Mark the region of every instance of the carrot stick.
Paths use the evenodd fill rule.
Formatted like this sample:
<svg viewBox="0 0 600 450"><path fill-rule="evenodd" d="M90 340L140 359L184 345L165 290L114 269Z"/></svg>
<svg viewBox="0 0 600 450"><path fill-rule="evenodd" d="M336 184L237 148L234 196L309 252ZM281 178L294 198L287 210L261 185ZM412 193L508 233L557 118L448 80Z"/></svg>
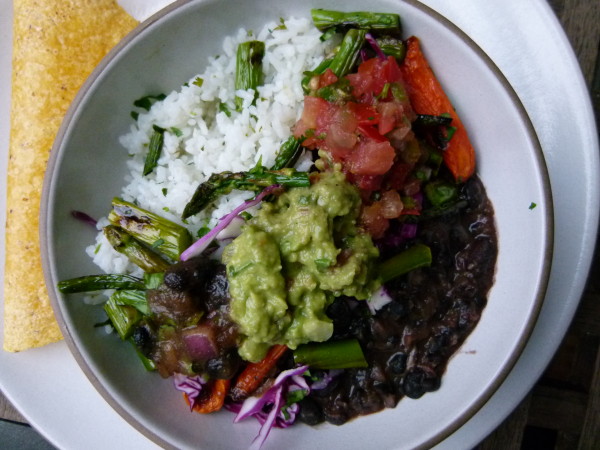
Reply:
<svg viewBox="0 0 600 450"><path fill-rule="evenodd" d="M204 414L217 411L221 409L230 386L230 380L224 379L215 379L210 385L210 391L207 396L202 396L199 402L194 405L193 411ZM184 394L185 398L189 405L188 396Z"/></svg>
<svg viewBox="0 0 600 450"><path fill-rule="evenodd" d="M457 181L466 181L473 173L475 169L475 153L463 124L428 63L421 49L419 39L413 36L407 40L407 51L403 64L400 66L411 103L415 112L419 114L440 115L446 113L452 116L452 125L456 130L443 154L445 163L452 173Z"/></svg>
<svg viewBox="0 0 600 450"><path fill-rule="evenodd" d="M269 349L266 356L259 363L249 363L238 377L234 386L231 390L230 395L234 401L240 401L245 399L257 390L274 367L279 359L284 355L287 350L286 345L275 345Z"/></svg>

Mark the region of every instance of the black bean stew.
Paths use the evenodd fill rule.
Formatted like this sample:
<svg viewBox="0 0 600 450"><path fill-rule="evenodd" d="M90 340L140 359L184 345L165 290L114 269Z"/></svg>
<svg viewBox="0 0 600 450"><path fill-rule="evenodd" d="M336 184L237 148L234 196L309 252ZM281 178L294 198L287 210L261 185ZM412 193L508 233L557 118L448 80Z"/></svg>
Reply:
<svg viewBox="0 0 600 450"><path fill-rule="evenodd" d="M416 241L430 246L433 256L432 267L417 269L388 283L386 287L393 300L372 316L365 302L339 297L328 309L328 314L334 321L334 339L352 337L359 339L370 367L363 369L348 369L334 376L331 382L323 389L313 389L310 395L301 402L300 419L309 424L325 421L335 424L342 424L359 415L369 414L387 407L394 407L403 396L418 398L428 392L437 390L449 360L476 325L486 304L487 294L493 282L497 248L497 239L493 216L493 210L480 181L475 176L464 185L461 192L462 208L422 222Z"/></svg>

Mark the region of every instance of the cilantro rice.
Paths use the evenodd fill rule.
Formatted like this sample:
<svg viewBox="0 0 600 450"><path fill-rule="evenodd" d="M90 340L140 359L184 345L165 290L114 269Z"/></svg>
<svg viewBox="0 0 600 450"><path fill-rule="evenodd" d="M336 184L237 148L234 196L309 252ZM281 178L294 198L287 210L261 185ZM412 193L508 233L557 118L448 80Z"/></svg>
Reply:
<svg viewBox="0 0 600 450"><path fill-rule="evenodd" d="M217 220L254 194L247 192L235 192L216 201L213 207L183 223L180 218L184 208L198 185L215 172L248 170L261 161L266 168L272 165L281 145L291 134L291 129L301 114L304 94L301 87L303 73L315 67L321 62L330 43L320 42L321 34L308 19L291 19L270 23L257 33L243 29L223 41L222 54L209 58L205 71L191 78L180 90L171 92L164 100L156 102L148 112L142 110L127 134L121 137L120 142L129 156L127 163L129 172L125 179L126 184L119 196L166 218L186 226L195 236L200 228L215 225ZM254 91L234 91L236 49L240 43L255 39L265 42L265 55L263 61L264 82L258 89L258 98L253 105ZM107 273L142 273L126 257L113 250L101 231L108 222L105 217L98 221L98 234L95 243L85 249L96 265ZM146 176L141 175L154 125L165 129L162 153L157 166L152 173ZM234 100L237 95L245 100L241 112L235 111Z"/></svg>

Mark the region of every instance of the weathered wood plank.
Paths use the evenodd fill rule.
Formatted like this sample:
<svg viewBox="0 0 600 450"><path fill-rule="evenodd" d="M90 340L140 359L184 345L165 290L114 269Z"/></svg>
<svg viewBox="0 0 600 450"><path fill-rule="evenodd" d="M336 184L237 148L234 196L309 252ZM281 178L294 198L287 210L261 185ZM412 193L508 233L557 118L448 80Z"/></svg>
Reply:
<svg viewBox="0 0 600 450"><path fill-rule="evenodd" d="M595 374L589 393L588 403L579 442L578 450L591 450L600 449L600 352L596 355Z"/></svg>
<svg viewBox="0 0 600 450"><path fill-rule="evenodd" d="M529 410L528 425L553 430L558 430L580 434L586 412L587 402L587 393L551 387L537 385L533 390Z"/></svg>
<svg viewBox="0 0 600 450"><path fill-rule="evenodd" d="M16 422L20 422L25 423L26 421L23 417L12 405L0 391L0 418Z"/></svg>
<svg viewBox="0 0 600 450"><path fill-rule="evenodd" d="M477 450L515 450L520 449L524 431L527 424L530 401L530 396L527 396L509 417L484 441L478 446Z"/></svg>

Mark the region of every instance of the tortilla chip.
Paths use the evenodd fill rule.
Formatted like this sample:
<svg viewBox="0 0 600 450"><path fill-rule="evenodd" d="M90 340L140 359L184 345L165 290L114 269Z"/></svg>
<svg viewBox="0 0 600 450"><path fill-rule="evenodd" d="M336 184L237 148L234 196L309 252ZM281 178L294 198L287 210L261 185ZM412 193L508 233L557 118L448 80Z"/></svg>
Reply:
<svg viewBox="0 0 600 450"><path fill-rule="evenodd" d="M10 151L8 167L7 200L6 254L4 293L5 304L3 348L8 351L16 352L58 341L62 337L51 307L43 278L38 231L39 221L39 206L45 168L52 144L68 106L85 80L106 53L138 24L112 0L14 0L14 28Z"/></svg>

